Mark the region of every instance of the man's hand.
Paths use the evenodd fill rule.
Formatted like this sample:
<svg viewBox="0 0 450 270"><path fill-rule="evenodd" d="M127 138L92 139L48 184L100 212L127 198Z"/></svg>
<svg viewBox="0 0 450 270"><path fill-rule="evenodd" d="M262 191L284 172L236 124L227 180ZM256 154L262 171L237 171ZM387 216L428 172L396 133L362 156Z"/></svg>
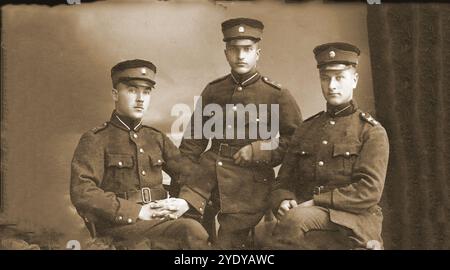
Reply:
<svg viewBox="0 0 450 270"><path fill-rule="evenodd" d="M184 199L174 198L170 198L168 199L162 200L143 205L139 214L139 218L143 220L148 220L169 218L170 219L176 219L183 215L190 207Z"/></svg>
<svg viewBox="0 0 450 270"><path fill-rule="evenodd" d="M237 152L233 155L235 165L236 164L238 164L242 166L248 165L252 160L253 153L252 151L252 147L251 145L247 145L243 147Z"/></svg>
<svg viewBox="0 0 450 270"><path fill-rule="evenodd" d="M306 201L298 205L300 207L307 207L314 206L314 202L313 200L310 200Z"/></svg>
<svg viewBox="0 0 450 270"><path fill-rule="evenodd" d="M277 215L277 219L279 219L286 214L286 212L295 207L297 207L297 202L294 200L286 200L282 201L278 210Z"/></svg>

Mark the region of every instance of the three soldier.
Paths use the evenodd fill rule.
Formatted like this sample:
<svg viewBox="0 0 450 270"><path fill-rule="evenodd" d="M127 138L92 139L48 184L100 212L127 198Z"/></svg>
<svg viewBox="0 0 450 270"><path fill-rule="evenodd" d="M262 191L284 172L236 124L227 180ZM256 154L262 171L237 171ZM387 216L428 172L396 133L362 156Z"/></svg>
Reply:
<svg viewBox="0 0 450 270"><path fill-rule="evenodd" d="M314 52L318 65L323 95L327 102L327 111L316 114L302 123L300 109L288 90L259 73L257 65L261 52L260 43L264 26L260 21L247 18L235 18L222 23L226 57L231 69L230 73L209 83L200 95L203 106L215 104L227 115L231 115L232 124L223 117L223 130L207 135L195 136L194 116L178 150L163 133L142 123L142 117L148 107L151 91L155 84L156 67L150 62L142 60L123 61L111 69L115 108L109 121L83 135L76 149L72 163L71 196L73 203L88 224L95 224L95 232L119 240L132 241L146 238L155 248L208 248L207 238L214 240L219 248L232 249L245 248L249 242L250 233L271 206L280 222L274 232L273 248L320 248L308 242L307 233L313 231L336 232L345 238L351 248L381 246L381 210L378 204L383 189L388 157L388 140L384 128L368 114L361 111L353 99L353 93L358 81L357 69L359 49L347 43L330 43L315 47ZM176 197L163 206L153 203L168 197L162 182L162 169L172 177L172 195ZM257 132L254 137L252 128L267 127L279 127L274 132L280 136L268 138ZM215 111L205 115L202 111L201 123L204 124L215 117ZM273 168L283 162L276 181ZM218 236L215 240L215 220L216 214L219 225Z"/></svg>

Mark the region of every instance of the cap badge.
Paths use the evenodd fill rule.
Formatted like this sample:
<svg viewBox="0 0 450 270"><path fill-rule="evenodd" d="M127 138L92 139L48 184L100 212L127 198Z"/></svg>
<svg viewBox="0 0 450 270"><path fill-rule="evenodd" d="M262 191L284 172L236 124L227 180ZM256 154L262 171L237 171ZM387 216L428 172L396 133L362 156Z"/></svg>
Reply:
<svg viewBox="0 0 450 270"><path fill-rule="evenodd" d="M329 57L332 58L333 58L337 55L336 54L334 51L330 51L329 53Z"/></svg>
<svg viewBox="0 0 450 270"><path fill-rule="evenodd" d="M244 33L245 32L245 28L243 26L239 26L238 31L240 33Z"/></svg>

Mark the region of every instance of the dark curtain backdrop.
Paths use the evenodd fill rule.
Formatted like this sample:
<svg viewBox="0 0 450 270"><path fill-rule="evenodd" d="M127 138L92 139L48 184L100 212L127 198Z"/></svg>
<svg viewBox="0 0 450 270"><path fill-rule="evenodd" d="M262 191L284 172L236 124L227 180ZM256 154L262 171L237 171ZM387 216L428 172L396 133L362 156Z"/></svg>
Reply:
<svg viewBox="0 0 450 270"><path fill-rule="evenodd" d="M403 4L384 4L368 7L367 21L373 78L375 103L377 117L387 130L390 140L390 160L382 204L385 215L383 233L386 249L450 249L450 209L449 205L450 167L450 86L450 4Z"/></svg>

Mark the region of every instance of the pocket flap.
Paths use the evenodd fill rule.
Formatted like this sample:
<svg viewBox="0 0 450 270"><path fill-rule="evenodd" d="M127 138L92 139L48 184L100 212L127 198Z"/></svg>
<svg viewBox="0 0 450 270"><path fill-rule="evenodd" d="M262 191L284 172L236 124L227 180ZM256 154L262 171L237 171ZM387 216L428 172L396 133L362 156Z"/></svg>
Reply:
<svg viewBox="0 0 450 270"><path fill-rule="evenodd" d="M359 155L360 150L361 148L361 144L357 143L345 143L347 144L342 143L336 144L334 144L333 153L333 157L340 156L350 157L352 155Z"/></svg>
<svg viewBox="0 0 450 270"><path fill-rule="evenodd" d="M120 168L132 168L133 166L133 158L131 155L123 154L108 154L107 157L107 164L108 166L112 166Z"/></svg>
<svg viewBox="0 0 450 270"><path fill-rule="evenodd" d="M162 156L162 153L160 152L151 152L149 153L150 163L154 166L162 166L165 162Z"/></svg>

